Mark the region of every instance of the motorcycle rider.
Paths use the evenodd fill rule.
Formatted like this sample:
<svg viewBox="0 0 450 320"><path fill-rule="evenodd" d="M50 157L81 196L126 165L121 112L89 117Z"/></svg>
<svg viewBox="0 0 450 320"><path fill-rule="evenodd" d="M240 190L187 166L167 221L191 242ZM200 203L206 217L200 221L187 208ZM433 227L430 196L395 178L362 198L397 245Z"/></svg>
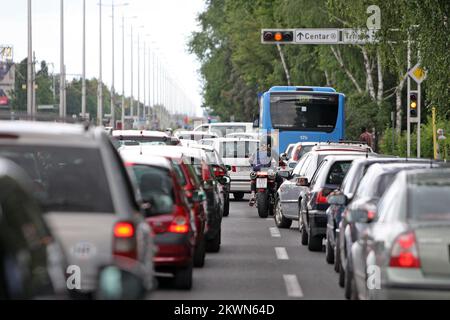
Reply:
<svg viewBox="0 0 450 320"><path fill-rule="evenodd" d="M277 152L273 149L273 140L271 136L268 135L261 137L258 150L250 156L249 161L251 165L254 172L258 172L263 168L274 168L280 163L280 159ZM252 179L251 184L251 195L250 197L249 206L253 206L256 202L256 183L255 179ZM282 178L276 175L276 179L277 187L282 184Z"/></svg>

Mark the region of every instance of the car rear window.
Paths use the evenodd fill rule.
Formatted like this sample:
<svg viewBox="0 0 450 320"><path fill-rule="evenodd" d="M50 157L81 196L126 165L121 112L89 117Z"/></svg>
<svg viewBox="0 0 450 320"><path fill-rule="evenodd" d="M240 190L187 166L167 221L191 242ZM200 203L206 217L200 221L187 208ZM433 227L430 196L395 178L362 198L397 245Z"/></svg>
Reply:
<svg viewBox="0 0 450 320"><path fill-rule="evenodd" d="M341 185L343 180L349 169L351 165L352 161L338 161L333 164L330 169L327 175L326 182L326 184Z"/></svg>
<svg viewBox="0 0 450 320"><path fill-rule="evenodd" d="M151 204L154 209L153 212L168 212L175 202L175 199L172 179L168 170L163 168L146 165L133 165L132 168L138 184L140 192L141 192L143 201Z"/></svg>
<svg viewBox="0 0 450 320"><path fill-rule="evenodd" d="M180 164L175 160L172 160L172 164L176 175L179 183L183 187L187 185L187 181L183 171Z"/></svg>
<svg viewBox="0 0 450 320"><path fill-rule="evenodd" d="M409 204L408 207L408 213L410 218L414 220L427 221L450 221L450 182L448 179L444 181L435 180L435 184L427 183L418 183L409 186L408 199Z"/></svg>
<svg viewBox="0 0 450 320"><path fill-rule="evenodd" d="M220 156L223 158L248 158L257 151L258 147L258 142L254 141L224 141L220 143Z"/></svg>
<svg viewBox="0 0 450 320"><path fill-rule="evenodd" d="M111 195L100 151L94 148L65 147L55 146L8 146L2 145L0 149L0 156L12 160L24 169L32 179L34 183L33 187L34 195L40 202L45 211L72 212L113 213L114 209Z"/></svg>

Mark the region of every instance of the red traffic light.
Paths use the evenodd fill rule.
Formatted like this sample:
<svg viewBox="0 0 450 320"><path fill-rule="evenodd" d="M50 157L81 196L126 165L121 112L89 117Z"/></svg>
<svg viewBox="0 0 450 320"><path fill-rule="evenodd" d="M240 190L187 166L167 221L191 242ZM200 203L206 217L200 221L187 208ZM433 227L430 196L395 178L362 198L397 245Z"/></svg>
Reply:
<svg viewBox="0 0 450 320"><path fill-rule="evenodd" d="M294 35L293 37L294 32L290 30L289 31L285 30L263 30L262 35L262 42L265 43L286 43L293 42L293 41Z"/></svg>

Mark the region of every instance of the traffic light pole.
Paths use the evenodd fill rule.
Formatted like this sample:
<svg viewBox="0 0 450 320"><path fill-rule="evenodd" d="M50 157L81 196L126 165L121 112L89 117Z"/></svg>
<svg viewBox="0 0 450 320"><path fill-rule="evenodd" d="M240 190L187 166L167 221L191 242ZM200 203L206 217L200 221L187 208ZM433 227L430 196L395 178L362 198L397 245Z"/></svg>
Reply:
<svg viewBox="0 0 450 320"><path fill-rule="evenodd" d="M411 80L408 74L407 79L407 157L411 157L411 122L410 111L411 113L410 106L411 101L410 97L411 85ZM410 36L408 32L407 53L407 70L409 71L411 68L411 45Z"/></svg>

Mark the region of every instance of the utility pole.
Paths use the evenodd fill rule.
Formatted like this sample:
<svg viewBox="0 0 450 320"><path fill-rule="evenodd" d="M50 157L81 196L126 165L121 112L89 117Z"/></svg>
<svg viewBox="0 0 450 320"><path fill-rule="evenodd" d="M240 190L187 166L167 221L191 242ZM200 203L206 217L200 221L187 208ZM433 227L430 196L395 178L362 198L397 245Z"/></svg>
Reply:
<svg viewBox="0 0 450 320"><path fill-rule="evenodd" d="M115 81L115 40L114 33L115 29L114 20L114 0L112 0L111 9L112 7L112 79L110 97L111 95L111 104L110 108L111 110L110 112L111 114L110 124L114 130L115 128L115 87L114 89Z"/></svg>
<svg viewBox="0 0 450 320"><path fill-rule="evenodd" d="M131 25L131 65L130 69L131 73L131 84L130 107L130 114L133 119L134 115L134 86L133 88L134 80L134 67L133 63L134 55L134 51L133 32L133 25Z"/></svg>
<svg viewBox="0 0 450 320"><path fill-rule="evenodd" d="M137 117L139 122L141 116L140 109L140 34L138 31L138 40L137 44L138 46L137 50L138 60L138 68L137 72L138 82L137 103L138 101L137 110Z"/></svg>
<svg viewBox="0 0 450 320"><path fill-rule="evenodd" d="M33 85L32 64L33 63L32 56L33 51L32 44L32 7L31 0L28 0L28 47L27 70L27 114L32 116L33 110L32 106L33 98Z"/></svg>
<svg viewBox="0 0 450 320"><path fill-rule="evenodd" d="M82 96L81 113L81 117L84 119L86 116L86 0L83 0L83 26L82 55Z"/></svg>
<svg viewBox="0 0 450 320"><path fill-rule="evenodd" d="M103 94L102 73L102 2L103 1L99 0L99 72L98 87L97 94L98 92L97 109L97 123L99 126L103 125Z"/></svg>
<svg viewBox="0 0 450 320"><path fill-rule="evenodd" d="M63 118L66 116L65 103L64 104L65 100L64 98L65 94L65 75L64 52L64 0L60 0L60 108L59 113L60 111L60 117Z"/></svg>
<svg viewBox="0 0 450 320"><path fill-rule="evenodd" d="M122 95L121 112L121 116L122 130L126 129L125 128L125 19L123 15L122 16Z"/></svg>
<svg viewBox="0 0 450 320"><path fill-rule="evenodd" d="M146 92L147 88L146 87L146 43L144 39L143 52L143 109L142 116L145 120L146 116L146 98L147 100Z"/></svg>

